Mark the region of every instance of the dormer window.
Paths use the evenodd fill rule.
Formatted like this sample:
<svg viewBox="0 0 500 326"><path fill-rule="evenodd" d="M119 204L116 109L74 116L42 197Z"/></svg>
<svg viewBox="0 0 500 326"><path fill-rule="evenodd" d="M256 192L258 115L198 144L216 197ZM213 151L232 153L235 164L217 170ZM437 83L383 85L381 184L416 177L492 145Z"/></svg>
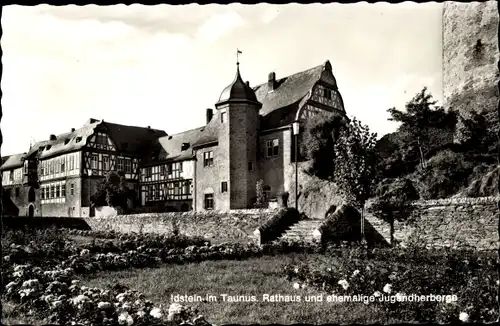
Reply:
<svg viewBox="0 0 500 326"><path fill-rule="evenodd" d="M64 145L65 143L65 145L69 143L70 141L70 139L65 139Z"/></svg>
<svg viewBox="0 0 500 326"><path fill-rule="evenodd" d="M47 152L49 149L50 151L51 145L47 145L46 148Z"/></svg>
<svg viewBox="0 0 500 326"><path fill-rule="evenodd" d="M189 143L182 143L181 147L181 151L185 151L185 150L189 149L190 145Z"/></svg>
<svg viewBox="0 0 500 326"><path fill-rule="evenodd" d="M77 137L76 139L76 143L79 143L82 139L82 137Z"/></svg>

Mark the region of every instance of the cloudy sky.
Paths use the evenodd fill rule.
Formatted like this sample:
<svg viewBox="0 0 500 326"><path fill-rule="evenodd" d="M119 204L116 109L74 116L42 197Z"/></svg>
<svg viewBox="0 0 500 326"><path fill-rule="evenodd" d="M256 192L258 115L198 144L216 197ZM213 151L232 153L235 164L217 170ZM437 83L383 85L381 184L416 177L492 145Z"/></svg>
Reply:
<svg viewBox="0 0 500 326"><path fill-rule="evenodd" d="M357 117L380 136L394 130L398 126L388 120L387 109L394 106L401 108L425 85L440 103L442 99L441 55L441 4L431 3L375 4L360 3L356 4L268 5L208 5L160 6L124 5L101 7L95 5L58 7L45 5L32 7L4 6L1 22L4 33L0 42L3 50L2 100L3 117L0 124L4 139L1 151L2 155L24 152L28 150L31 137L38 141L83 125L90 117L118 123L162 129L171 134L203 125L205 121L205 108L214 107L222 90L234 77L236 47L244 53L240 57L242 77L253 85L267 81L268 72L274 71L279 78L310 68L330 59L348 115Z"/></svg>

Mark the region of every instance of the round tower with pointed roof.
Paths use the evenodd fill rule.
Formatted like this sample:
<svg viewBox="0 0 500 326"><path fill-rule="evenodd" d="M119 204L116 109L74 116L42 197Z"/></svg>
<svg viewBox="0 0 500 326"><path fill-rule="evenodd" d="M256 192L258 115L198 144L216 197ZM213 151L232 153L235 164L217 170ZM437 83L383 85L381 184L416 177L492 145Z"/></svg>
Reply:
<svg viewBox="0 0 500 326"><path fill-rule="evenodd" d="M259 111L263 105L257 99L255 92L241 77L239 61L237 63L235 79L222 91L218 101L215 105L217 112L217 118L220 125L218 138L219 138L218 152L222 160L219 172L220 180L227 181L227 192L221 192L220 206L215 202L216 209L230 209L251 208L256 195L255 190L258 177L258 166L257 161L258 151Z"/></svg>

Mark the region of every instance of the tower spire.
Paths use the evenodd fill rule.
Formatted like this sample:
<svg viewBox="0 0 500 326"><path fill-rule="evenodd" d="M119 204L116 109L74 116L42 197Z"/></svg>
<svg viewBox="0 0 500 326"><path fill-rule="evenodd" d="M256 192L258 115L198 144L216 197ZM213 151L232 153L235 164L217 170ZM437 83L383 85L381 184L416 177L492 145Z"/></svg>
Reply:
<svg viewBox="0 0 500 326"><path fill-rule="evenodd" d="M242 54L242 50L241 52L237 47L236 58L237 56L237 64L239 67L239 55Z"/></svg>

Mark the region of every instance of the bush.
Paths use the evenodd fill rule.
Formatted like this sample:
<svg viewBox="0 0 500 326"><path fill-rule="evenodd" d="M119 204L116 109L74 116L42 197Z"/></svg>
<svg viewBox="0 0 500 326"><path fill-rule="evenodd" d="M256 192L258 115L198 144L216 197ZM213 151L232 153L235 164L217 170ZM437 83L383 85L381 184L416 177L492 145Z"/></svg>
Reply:
<svg viewBox="0 0 500 326"><path fill-rule="evenodd" d="M419 190L420 197L424 199L435 199L446 198L456 194L463 186L467 184L468 179L473 170L474 164L466 159L464 154L447 150L438 153L428 161L426 167L418 170L415 174Z"/></svg>

